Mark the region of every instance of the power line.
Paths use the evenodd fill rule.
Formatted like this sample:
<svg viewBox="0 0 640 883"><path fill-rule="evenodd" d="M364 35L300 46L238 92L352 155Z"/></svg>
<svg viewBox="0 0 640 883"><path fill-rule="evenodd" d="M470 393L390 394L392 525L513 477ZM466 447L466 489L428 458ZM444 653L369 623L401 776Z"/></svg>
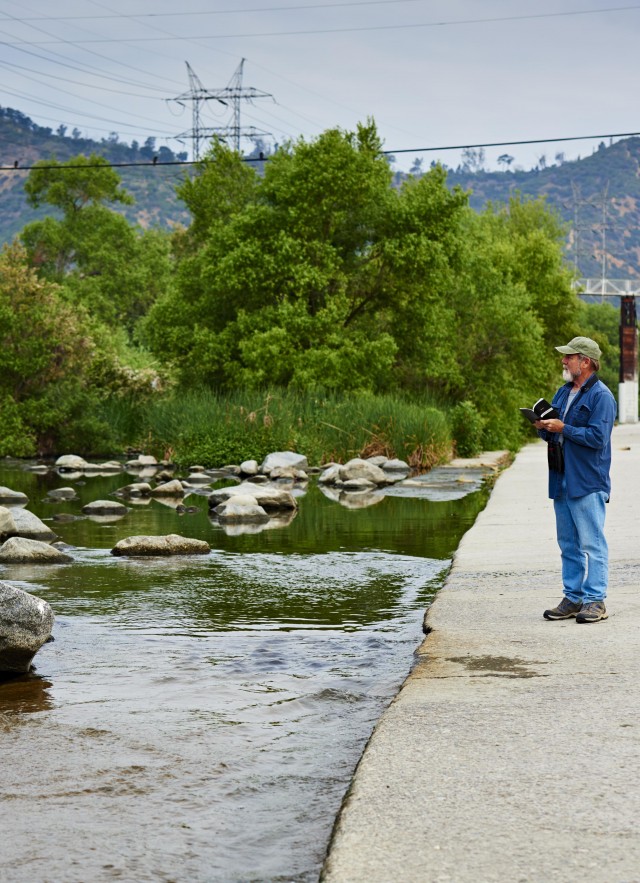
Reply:
<svg viewBox="0 0 640 883"><path fill-rule="evenodd" d="M640 136L640 131L635 132L615 133L522 140L452 145L436 147L423 147L380 151L384 155L391 156L403 153L443 152L453 150L469 149L551 143L611 138L628 138ZM39 169L55 169L62 170L78 168L102 168L141 167L173 165L187 166L198 165L200 161L196 160L174 161L161 161L156 159L149 162L103 163L72 165L38 165L22 166L18 163L11 166L0 166L0 171L27 171L37 167ZM269 157L267 156L262 159L242 157L242 161L249 162L267 161Z"/></svg>
<svg viewBox="0 0 640 883"><path fill-rule="evenodd" d="M115 13L89 16L85 15L21 17L14 19L22 22L39 21L71 21L106 19L130 18L141 19L149 18L190 17L235 14L245 14L286 11L326 9L377 5L393 5L410 2L421 2L421 0L348 0L348 2L285 5L281 6L226 9L159 13L131 13L125 14Z"/></svg>
<svg viewBox="0 0 640 883"><path fill-rule="evenodd" d="M377 25L349 27L283 31L259 32L186 36L97 38L74 40L74 45L94 43L140 43L166 41L216 40L263 37L311 35L373 31L381 31L495 23L528 21L540 19L573 17L615 12L631 11L640 9L640 4L617 7L546 13L534 13L521 15L438 21L408 24ZM29 45L47 45L67 42L63 40L35 41L23 40L19 41L6 41L8 45L18 46L25 43Z"/></svg>

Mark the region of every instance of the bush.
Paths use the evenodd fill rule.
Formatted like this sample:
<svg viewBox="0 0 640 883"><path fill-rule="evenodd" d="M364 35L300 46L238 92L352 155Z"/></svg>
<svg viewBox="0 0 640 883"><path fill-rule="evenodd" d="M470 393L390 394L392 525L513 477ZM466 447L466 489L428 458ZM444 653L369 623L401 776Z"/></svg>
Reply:
<svg viewBox="0 0 640 883"><path fill-rule="evenodd" d="M451 411L451 420L452 432L457 453L461 457L475 457L483 450L483 436L485 425L485 420L471 401L461 401Z"/></svg>

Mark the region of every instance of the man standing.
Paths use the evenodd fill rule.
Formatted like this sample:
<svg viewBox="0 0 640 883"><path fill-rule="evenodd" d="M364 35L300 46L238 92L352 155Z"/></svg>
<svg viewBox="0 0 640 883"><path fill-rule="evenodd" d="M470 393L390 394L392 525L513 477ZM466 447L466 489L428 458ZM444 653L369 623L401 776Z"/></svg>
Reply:
<svg viewBox="0 0 640 883"><path fill-rule="evenodd" d="M608 617L605 605L608 580L608 548L604 533L605 509L610 493L611 436L616 413L616 402L611 392L598 378L601 350L596 342L587 337L575 337L565 346L555 347L562 355L563 377L566 382L555 394L552 404L559 414L559 418L535 421L540 436L548 442L549 460L549 495L554 501L557 536L561 554L564 595L557 607L544 611L544 617L551 621L575 617L578 623L598 622Z"/></svg>

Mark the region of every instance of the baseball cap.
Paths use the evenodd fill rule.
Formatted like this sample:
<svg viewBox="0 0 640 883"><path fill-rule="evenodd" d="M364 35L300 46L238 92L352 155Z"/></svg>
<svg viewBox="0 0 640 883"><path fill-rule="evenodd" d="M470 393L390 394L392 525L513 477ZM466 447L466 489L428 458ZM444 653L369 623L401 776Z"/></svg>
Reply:
<svg viewBox="0 0 640 883"><path fill-rule="evenodd" d="M597 343L593 340L586 337L578 336L570 340L568 344L564 346L558 346L554 348L561 353L568 355L580 353L594 360L600 360L601 356L601 350Z"/></svg>

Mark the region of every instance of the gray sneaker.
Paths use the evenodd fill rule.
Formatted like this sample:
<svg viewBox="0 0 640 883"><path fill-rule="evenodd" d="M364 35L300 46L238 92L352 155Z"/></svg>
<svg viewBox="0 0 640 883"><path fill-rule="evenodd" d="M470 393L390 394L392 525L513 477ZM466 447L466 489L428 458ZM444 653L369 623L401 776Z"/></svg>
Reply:
<svg viewBox="0 0 640 883"><path fill-rule="evenodd" d="M554 608L545 610L543 614L544 618L548 620L560 620L575 617L583 608L584 610L582 603L575 603L571 601L566 597L563 597L559 604Z"/></svg>
<svg viewBox="0 0 640 883"><path fill-rule="evenodd" d="M576 616L576 623L586 623L597 622L608 618L608 614L605 605L603 601L593 601L583 605L580 611Z"/></svg>

